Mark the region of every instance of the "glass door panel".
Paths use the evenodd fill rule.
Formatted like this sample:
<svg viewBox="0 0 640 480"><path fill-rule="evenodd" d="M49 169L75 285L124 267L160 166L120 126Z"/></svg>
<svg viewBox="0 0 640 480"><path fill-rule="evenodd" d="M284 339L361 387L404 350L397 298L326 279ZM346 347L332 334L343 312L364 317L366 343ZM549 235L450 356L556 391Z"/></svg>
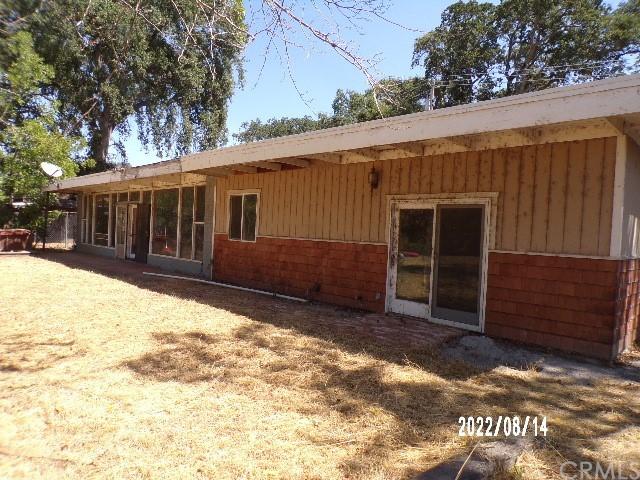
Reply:
<svg viewBox="0 0 640 480"><path fill-rule="evenodd" d="M480 295L482 264L484 212L483 206L473 205L443 205L438 208L438 216L436 238L436 252L434 264L434 285L432 314L434 318L475 326L480 326Z"/></svg>
<svg viewBox="0 0 640 480"><path fill-rule="evenodd" d="M392 298L390 308L394 312L427 318L431 286L432 247L433 235L434 210L430 208L399 208L397 212L396 250L393 257L396 263Z"/></svg>
<svg viewBox="0 0 640 480"><path fill-rule="evenodd" d="M399 215L398 260L396 298L422 303L429 303L431 267L433 222L433 210L402 209Z"/></svg>
<svg viewBox="0 0 640 480"><path fill-rule="evenodd" d="M122 205L116 205L116 256L119 258L125 258L126 235L127 215L127 209L126 204Z"/></svg>

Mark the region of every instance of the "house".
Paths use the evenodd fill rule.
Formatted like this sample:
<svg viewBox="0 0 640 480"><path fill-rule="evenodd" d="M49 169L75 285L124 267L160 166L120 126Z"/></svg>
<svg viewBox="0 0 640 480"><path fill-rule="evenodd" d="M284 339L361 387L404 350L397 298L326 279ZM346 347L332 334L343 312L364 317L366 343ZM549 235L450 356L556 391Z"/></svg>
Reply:
<svg viewBox="0 0 640 480"><path fill-rule="evenodd" d="M50 191L80 194L80 251L141 262L224 282L378 312L395 312L516 341L610 360L638 340L640 253L640 76L634 75L577 85L201 152L170 161L67 179L49 186Z"/></svg>

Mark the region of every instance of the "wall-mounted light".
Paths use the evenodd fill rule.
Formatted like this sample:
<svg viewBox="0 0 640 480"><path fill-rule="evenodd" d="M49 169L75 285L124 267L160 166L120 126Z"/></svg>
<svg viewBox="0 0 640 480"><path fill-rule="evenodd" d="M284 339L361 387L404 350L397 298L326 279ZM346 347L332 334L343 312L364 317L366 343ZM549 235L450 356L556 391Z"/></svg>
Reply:
<svg viewBox="0 0 640 480"><path fill-rule="evenodd" d="M376 167L372 167L368 175L368 180L371 187L373 189L377 188L379 184L379 172L374 168Z"/></svg>

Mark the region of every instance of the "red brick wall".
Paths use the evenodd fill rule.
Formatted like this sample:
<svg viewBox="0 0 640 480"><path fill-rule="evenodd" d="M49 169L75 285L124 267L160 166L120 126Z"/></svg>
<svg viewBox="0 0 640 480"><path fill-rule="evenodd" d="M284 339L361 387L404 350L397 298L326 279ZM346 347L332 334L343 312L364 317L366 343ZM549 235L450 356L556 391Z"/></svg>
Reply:
<svg viewBox="0 0 640 480"><path fill-rule="evenodd" d="M623 273L620 268L625 262L613 260L499 253L490 253L489 260L486 318L486 331L487 335L573 352L603 359L610 359L622 350L620 332L626 328L631 332L638 312L638 275L631 272ZM621 277L629 279L621 289ZM639 263L628 263L638 271ZM631 311L635 314L633 321Z"/></svg>
<svg viewBox="0 0 640 480"><path fill-rule="evenodd" d="M218 281L241 285L350 307L383 312L385 302L387 259L387 246L381 245L259 237L255 243L229 241L226 234L216 234L214 242L214 265L213 278Z"/></svg>
<svg viewBox="0 0 640 480"><path fill-rule="evenodd" d="M640 343L640 259L620 261L617 298L617 307L616 315L618 331L617 332L617 350L621 351L632 346L636 342Z"/></svg>

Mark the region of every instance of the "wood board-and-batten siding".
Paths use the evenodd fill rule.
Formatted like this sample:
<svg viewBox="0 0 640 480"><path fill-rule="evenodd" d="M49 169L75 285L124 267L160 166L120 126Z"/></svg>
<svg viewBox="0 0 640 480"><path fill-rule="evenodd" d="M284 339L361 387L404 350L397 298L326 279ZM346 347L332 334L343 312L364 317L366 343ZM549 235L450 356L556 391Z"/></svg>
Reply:
<svg viewBox="0 0 640 480"><path fill-rule="evenodd" d="M386 243L387 195L489 192L499 192L495 235L495 249L508 251L609 256L616 146L616 138L601 138L588 140L372 162L346 165L318 164L310 168L255 174L243 174L217 179L216 233L227 233L228 191L259 188L261 194L258 236L264 236L357 242ZM368 175L373 165L380 173L380 186L372 190L368 184Z"/></svg>

